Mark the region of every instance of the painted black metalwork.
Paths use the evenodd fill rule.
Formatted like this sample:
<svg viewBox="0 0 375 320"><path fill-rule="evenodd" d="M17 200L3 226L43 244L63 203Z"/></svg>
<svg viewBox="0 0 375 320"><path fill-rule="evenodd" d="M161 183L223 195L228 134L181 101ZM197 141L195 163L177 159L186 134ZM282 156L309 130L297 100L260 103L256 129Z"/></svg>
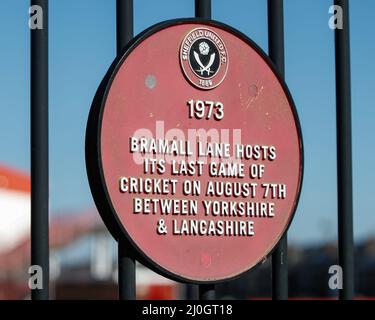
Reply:
<svg viewBox="0 0 375 320"><path fill-rule="evenodd" d="M43 289L32 289L31 296L33 300L49 300L49 177L48 136L48 0L31 0L31 6L40 6L35 10L43 10L30 13L33 14L42 14L42 21L36 21L38 25L42 22L42 29L31 29L31 117L31 223L31 265L42 267L43 277Z"/></svg>
<svg viewBox="0 0 375 320"><path fill-rule="evenodd" d="M199 288L199 299L202 300L215 300L215 285L211 284L213 285L200 285Z"/></svg>
<svg viewBox="0 0 375 320"><path fill-rule="evenodd" d="M342 8L343 16L343 28L335 30L336 81L336 99L337 105L336 109L337 125L337 161L338 195L338 233L339 263L343 270L343 288L339 293L340 299L345 300L353 299L354 293L354 256L353 233L353 210L352 187L352 144L351 121L351 72L350 63L349 8L348 0L335 0L334 4Z"/></svg>
<svg viewBox="0 0 375 320"><path fill-rule="evenodd" d="M49 299L49 232L48 228L49 218L49 187L48 178L49 174L48 145L48 0L31 0L31 5L40 6L43 10L43 29L31 30L31 264L43 267L43 289L32 290L32 300ZM340 6L343 11L343 29L335 29L337 120L338 204L339 260L343 270L344 287L340 292L340 299L352 299L354 294L353 216L352 183L351 103L350 47L349 26L349 9L348 0L334 0L334 4ZM269 54L280 76L284 78L284 39L283 0L268 0ZM135 299L135 262L134 255L129 247L130 241L115 237L119 242L119 287L120 299ZM273 272L272 283L274 299L288 299L287 242L286 232L273 253ZM117 0L117 52L119 56L133 37L133 0ZM111 81L116 68L121 64L122 58L118 57L100 86L96 99L100 110L107 86ZM211 0L195 0L195 12L197 18L211 19ZM208 282L199 286L199 299L213 299L215 295L213 282ZM178 21L169 21L146 31L138 38L139 42L153 32ZM96 133L95 123L100 119L100 112L89 115L95 119L88 127L88 132ZM98 166L101 171L100 160L94 160L87 167ZM87 148L87 155L90 156L95 140ZM111 204L98 205L112 211ZM109 218L104 222L108 225L113 225L113 219ZM167 275L178 280L176 276L162 270ZM159 267L149 263L154 270L160 271ZM148 262L147 258L138 253L141 259ZM134 41L129 50L136 45ZM117 228L108 228L113 232ZM103 192L102 188L96 192Z"/></svg>
<svg viewBox="0 0 375 320"><path fill-rule="evenodd" d="M133 5L133 0L117 0L116 5L116 17L117 39L117 53L120 54L122 50L126 45L134 36L134 26L133 10L134 12Z"/></svg>
<svg viewBox="0 0 375 320"><path fill-rule="evenodd" d="M118 272L119 298L121 300L136 300L136 269L135 260L133 256L132 252L125 240L118 240Z"/></svg>
<svg viewBox="0 0 375 320"><path fill-rule="evenodd" d="M211 19L211 0L195 0L195 17L200 18Z"/></svg>
<svg viewBox="0 0 375 320"><path fill-rule="evenodd" d="M119 296L120 300L134 300L136 297L136 283L135 273L136 263L127 242L122 237L118 237L118 272ZM117 0L116 5L116 18L117 40L117 54L120 55L125 46L130 42L134 35L133 16L133 0Z"/></svg>
<svg viewBox="0 0 375 320"><path fill-rule="evenodd" d="M198 286L193 284L181 284L185 287L183 287L184 291L184 295L186 300L197 300L199 295L198 294Z"/></svg>
<svg viewBox="0 0 375 320"><path fill-rule="evenodd" d="M268 0L268 27L269 49L269 55L280 75L283 79L285 74L284 41L284 25L283 0ZM272 258L272 297L276 300L283 300L288 299L288 280L287 239L287 233L285 233L274 251Z"/></svg>

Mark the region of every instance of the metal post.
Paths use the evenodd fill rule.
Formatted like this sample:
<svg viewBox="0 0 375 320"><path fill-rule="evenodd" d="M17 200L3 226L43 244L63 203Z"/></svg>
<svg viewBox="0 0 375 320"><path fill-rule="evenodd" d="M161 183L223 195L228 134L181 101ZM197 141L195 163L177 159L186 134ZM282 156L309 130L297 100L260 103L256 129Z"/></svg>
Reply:
<svg viewBox="0 0 375 320"><path fill-rule="evenodd" d="M184 295L187 301L188 300L197 300L198 298L198 286L191 284L187 284L183 285L183 287L185 289L185 293Z"/></svg>
<svg viewBox="0 0 375 320"><path fill-rule="evenodd" d="M269 45L269 56L274 63L280 74L283 78L285 74L284 43L284 27L283 0L268 0L268 23ZM272 256L272 298L276 300L284 300L288 299L288 273L287 250L287 234L285 234L279 243Z"/></svg>
<svg viewBox="0 0 375 320"><path fill-rule="evenodd" d="M33 9L32 15L40 14L41 21L35 21L37 26L42 28L31 29L31 89L31 142L31 247L31 265L41 267L43 274L43 289L33 289L30 294L33 300L49 300L49 171L48 148L48 0L31 0L31 6L40 6Z"/></svg>
<svg viewBox="0 0 375 320"><path fill-rule="evenodd" d="M278 245L272 255L272 298L275 300L288 300L288 276L287 253L287 235L285 234L280 241Z"/></svg>
<svg viewBox="0 0 375 320"><path fill-rule="evenodd" d="M199 300L215 300L215 286L213 285L200 285L199 288Z"/></svg>
<svg viewBox="0 0 375 320"><path fill-rule="evenodd" d="M211 0L195 0L195 16L198 18L202 18L211 19Z"/></svg>
<svg viewBox="0 0 375 320"><path fill-rule="evenodd" d="M118 269L119 283L118 281L119 289L119 300L136 300L136 271L135 260L130 253L128 246L124 241L119 240L118 247Z"/></svg>
<svg viewBox="0 0 375 320"><path fill-rule="evenodd" d="M127 244L124 240L118 238L118 262L119 296L119 300L136 300L136 294L135 261ZM117 54L120 54L126 45L133 37L133 0L117 0L116 5L116 13L117 45Z"/></svg>
<svg viewBox="0 0 375 320"><path fill-rule="evenodd" d="M134 36L133 25L133 0L117 0L116 5L116 18L117 24L116 22L117 34L117 54L120 54L122 50L126 45Z"/></svg>
<svg viewBox="0 0 375 320"><path fill-rule="evenodd" d="M350 58L349 13L349 7L348 0L335 0L334 4L341 7L343 11L343 29L335 29L335 36L336 72L336 98L337 108L336 112L337 122L337 165L338 187L338 229L339 251L339 263L343 270L343 288L339 294L340 300L346 300L353 299L354 293L354 280L353 225L352 181L352 158L351 123L351 81Z"/></svg>
<svg viewBox="0 0 375 320"><path fill-rule="evenodd" d="M211 0L195 0L195 17L200 18L211 19ZM211 300L215 299L215 287L212 285L200 285L199 288L199 299L202 300Z"/></svg>

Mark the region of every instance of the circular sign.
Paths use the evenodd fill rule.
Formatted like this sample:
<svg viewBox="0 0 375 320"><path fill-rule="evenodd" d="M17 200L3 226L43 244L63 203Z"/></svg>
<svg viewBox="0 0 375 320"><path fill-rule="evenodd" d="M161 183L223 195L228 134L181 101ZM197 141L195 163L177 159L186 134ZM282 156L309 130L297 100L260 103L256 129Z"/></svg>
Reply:
<svg viewBox="0 0 375 320"><path fill-rule="evenodd" d="M132 41L121 56L116 59L99 88L90 113L86 138L86 158L90 186L99 212L114 237L126 240L140 261L160 273L173 279L195 283L211 283L233 278L252 268L268 256L286 231L295 212L301 188L303 167L301 134L296 109L286 85L276 72L268 57L248 38L236 30L217 22L206 22L187 19L162 23L147 30Z"/></svg>

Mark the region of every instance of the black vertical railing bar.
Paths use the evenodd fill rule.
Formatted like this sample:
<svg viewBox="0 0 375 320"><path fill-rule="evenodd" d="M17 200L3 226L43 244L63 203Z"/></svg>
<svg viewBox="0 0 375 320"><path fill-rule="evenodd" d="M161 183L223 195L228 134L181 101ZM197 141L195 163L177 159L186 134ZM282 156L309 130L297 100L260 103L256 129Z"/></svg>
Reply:
<svg viewBox="0 0 375 320"><path fill-rule="evenodd" d="M208 284L204 285L199 285L199 300L215 300L215 286L212 284Z"/></svg>
<svg viewBox="0 0 375 320"><path fill-rule="evenodd" d="M120 238L118 241L118 274L119 296L119 300L135 300L136 296L136 266L133 254L126 241ZM120 54L122 50L133 37L134 33L133 21L134 17L133 0L116 0L116 10L117 54Z"/></svg>
<svg viewBox="0 0 375 320"><path fill-rule="evenodd" d="M184 288L185 289L184 291L186 300L197 300L198 298L198 286L197 286L193 284L186 284Z"/></svg>
<svg viewBox="0 0 375 320"><path fill-rule="evenodd" d="M211 0L195 0L195 17L200 18L211 19Z"/></svg>
<svg viewBox="0 0 375 320"><path fill-rule="evenodd" d="M284 9L283 0L268 0L268 28L269 50L269 56L274 63L280 75L284 78L285 74L284 40ZM287 241L287 233L281 239L272 255L272 298L275 300L284 300L288 299L288 269L287 252L288 248Z"/></svg>
<svg viewBox="0 0 375 320"><path fill-rule="evenodd" d="M136 262L128 245L125 241L119 239L118 244L118 272L119 300L136 300L136 266L135 262Z"/></svg>
<svg viewBox="0 0 375 320"><path fill-rule="evenodd" d="M211 0L195 0L195 17L200 18L211 19ZM215 299L215 289L214 285L199 285L199 299L202 300L211 300Z"/></svg>
<svg viewBox="0 0 375 320"><path fill-rule="evenodd" d="M120 54L122 50L133 37L134 35L134 15L133 0L116 0L116 21L117 37L116 35L117 41L117 54Z"/></svg>
<svg viewBox="0 0 375 320"><path fill-rule="evenodd" d="M345 300L353 299L354 295L354 254L353 231L353 210L352 187L352 144L351 121L351 81L350 58L350 48L349 7L348 0L335 0L334 4L342 8L343 16L343 29L335 28L335 49L336 71L336 103L337 139L337 172L338 194L338 233L339 263L343 271L343 288L339 294L340 299Z"/></svg>
<svg viewBox="0 0 375 320"><path fill-rule="evenodd" d="M31 171L31 265L41 267L43 278L42 288L31 289L31 298L34 300L49 300L49 169L48 146L49 141L48 136L48 0L31 0L31 6L38 6L36 11L32 14L42 13L42 21L36 21L37 27L31 29L31 37L30 58L31 62L30 71L30 80L31 84L30 91L30 117Z"/></svg>

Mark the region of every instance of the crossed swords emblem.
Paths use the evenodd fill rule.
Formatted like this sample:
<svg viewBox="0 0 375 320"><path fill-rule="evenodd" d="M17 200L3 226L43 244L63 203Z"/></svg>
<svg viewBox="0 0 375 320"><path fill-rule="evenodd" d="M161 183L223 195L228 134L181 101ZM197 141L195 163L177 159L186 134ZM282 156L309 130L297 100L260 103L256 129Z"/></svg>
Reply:
<svg viewBox="0 0 375 320"><path fill-rule="evenodd" d="M214 73L215 72L210 70L210 69L213 64L214 63L216 54L214 53L211 54L210 59L207 65L205 67L201 61L198 53L194 51L194 56L196 61L200 67L200 69L195 71L200 72L201 76L203 76L204 72L207 72L207 75L209 75L212 73Z"/></svg>

